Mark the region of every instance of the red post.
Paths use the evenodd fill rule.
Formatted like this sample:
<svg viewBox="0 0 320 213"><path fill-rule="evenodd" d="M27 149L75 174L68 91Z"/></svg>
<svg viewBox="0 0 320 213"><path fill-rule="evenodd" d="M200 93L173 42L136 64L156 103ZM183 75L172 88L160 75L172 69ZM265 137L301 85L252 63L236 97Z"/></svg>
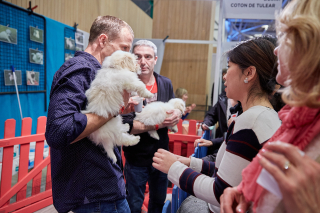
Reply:
<svg viewBox="0 0 320 213"><path fill-rule="evenodd" d="M18 177L18 181L21 181L28 173L28 166L29 156L30 144L21 144L20 147L20 153L19 166ZM31 135L32 123L32 119L30 118L24 118L22 121L21 136L24 136ZM17 201L19 201L25 198L26 198L26 194L27 186L24 186L17 194Z"/></svg>
<svg viewBox="0 0 320 213"><path fill-rule="evenodd" d="M3 157L2 168L1 181L0 196L2 197L6 192L10 190L11 186L12 177L13 157L13 146L3 147ZM9 119L5 121L4 138L4 139L11 138L15 137L15 131L16 121L13 119ZM8 205L10 201L8 201L2 206Z"/></svg>
<svg viewBox="0 0 320 213"><path fill-rule="evenodd" d="M189 126L188 135L197 135L197 130L196 125L197 121L195 120L189 120Z"/></svg>
<svg viewBox="0 0 320 213"><path fill-rule="evenodd" d="M197 121L195 120L189 120L189 126L188 135L197 135L197 130L196 125ZM191 156L194 152L194 141L189 141L187 144L187 157Z"/></svg>
<svg viewBox="0 0 320 213"><path fill-rule="evenodd" d="M181 157L182 142L183 141L175 141L177 140L173 141L173 153L177 155L180 155Z"/></svg>
<svg viewBox="0 0 320 213"><path fill-rule="evenodd" d="M38 166L40 164L43 159L44 143L43 139L42 141L37 141L36 144L35 152L34 167ZM32 195L34 195L40 193L41 183L41 173L43 172L39 172L33 179L32 188ZM43 134L45 133L46 123L46 117L42 116L43 117L39 117L37 123L37 134Z"/></svg>
<svg viewBox="0 0 320 213"><path fill-rule="evenodd" d="M51 164L52 163L48 164L47 168L46 183L46 190L52 189L52 185L51 174ZM50 158L50 150L49 148L49 153L48 157Z"/></svg>
<svg viewBox="0 0 320 213"><path fill-rule="evenodd" d="M178 125L177 123L178 131L177 133L179 134L182 134L182 121L183 123L182 119L180 119Z"/></svg>

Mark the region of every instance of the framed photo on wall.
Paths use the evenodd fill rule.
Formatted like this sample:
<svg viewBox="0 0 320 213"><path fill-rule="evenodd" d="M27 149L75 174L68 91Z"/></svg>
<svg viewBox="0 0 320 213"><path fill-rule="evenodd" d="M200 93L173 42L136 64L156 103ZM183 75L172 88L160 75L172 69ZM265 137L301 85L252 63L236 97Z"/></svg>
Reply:
<svg viewBox="0 0 320 213"><path fill-rule="evenodd" d="M83 33L79 32L76 32L75 35L75 40L76 44L79 44L83 45L84 43L84 37Z"/></svg>
<svg viewBox="0 0 320 213"><path fill-rule="evenodd" d="M30 26L29 28L30 30L30 40L35 42L42 43L43 43L44 35L44 31L40 29Z"/></svg>
<svg viewBox="0 0 320 213"><path fill-rule="evenodd" d="M14 81L14 77L12 71L10 70L4 70L4 78L5 86L13 86L15 85ZM22 85L22 77L21 72L20 70L16 70L15 73L16 75L17 85Z"/></svg>
<svg viewBox="0 0 320 213"><path fill-rule="evenodd" d="M84 51L84 49L83 45L79 44L76 44L76 51Z"/></svg>
<svg viewBox="0 0 320 213"><path fill-rule="evenodd" d="M29 59L30 63L41 64L42 66L43 62L43 52L39 50L33 49L30 48L29 51Z"/></svg>
<svg viewBox="0 0 320 213"><path fill-rule="evenodd" d="M65 53L65 61L66 61L74 57L74 54L70 53Z"/></svg>
<svg viewBox="0 0 320 213"><path fill-rule="evenodd" d="M31 71L26 71L26 73L27 85L32 86L39 86L39 82L40 74L39 72Z"/></svg>
<svg viewBox="0 0 320 213"><path fill-rule="evenodd" d="M75 50L75 40L74 39L65 37L65 49L71 50Z"/></svg>
<svg viewBox="0 0 320 213"><path fill-rule="evenodd" d="M17 44L17 29L11 28L7 26L1 25L0 26L0 41L3 42L14 44Z"/></svg>

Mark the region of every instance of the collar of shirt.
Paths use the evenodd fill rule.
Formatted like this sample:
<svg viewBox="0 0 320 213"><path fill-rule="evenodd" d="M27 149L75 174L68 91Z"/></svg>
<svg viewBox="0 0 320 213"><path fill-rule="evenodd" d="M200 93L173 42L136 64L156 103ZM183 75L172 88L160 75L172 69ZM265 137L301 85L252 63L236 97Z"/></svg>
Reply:
<svg viewBox="0 0 320 213"><path fill-rule="evenodd" d="M92 55L86 52L82 51L76 51L75 54L75 56L81 56L85 58L85 59L90 61L97 69L100 69L101 67L101 65L97 59Z"/></svg>

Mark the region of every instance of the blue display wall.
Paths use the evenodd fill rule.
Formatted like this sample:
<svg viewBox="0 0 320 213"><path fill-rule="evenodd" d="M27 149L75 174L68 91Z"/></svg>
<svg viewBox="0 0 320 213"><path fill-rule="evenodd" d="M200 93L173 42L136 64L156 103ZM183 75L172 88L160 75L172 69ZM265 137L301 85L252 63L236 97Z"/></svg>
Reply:
<svg viewBox="0 0 320 213"><path fill-rule="evenodd" d="M32 130L32 134L36 133L37 118L41 116L46 116L49 102L49 95L54 74L60 67L64 63L65 57L64 41L65 33L74 32L74 28L45 17L45 27L44 31L45 35L46 48L40 44L27 43L30 41L26 41L23 48L27 50L29 48L35 48L31 45L39 45L39 49L43 48L44 52L44 58L45 62L44 64L46 71L46 75L42 74L42 84L40 81L40 86L36 87L19 86L19 91L28 90L38 90L36 89L47 90L43 93L23 93L19 94L23 116L24 117L31 117L33 121ZM12 118L16 120L16 136L21 136L21 120L17 98L16 94L0 94L0 138L4 138L4 126L5 120ZM29 15L27 14L18 14L18 10L13 10L9 13L16 25L9 25L13 28L19 28L24 27L27 31L29 26L35 25L35 20L31 18L16 22L16 19L23 15ZM22 70L24 74L22 75L25 80L25 71L29 69L28 66L36 66L36 69L42 65L29 65L26 63L16 70ZM7 59L10 60L27 60L28 56L28 51L23 52L14 59ZM8 12L2 13L0 15L0 20L4 20L8 16ZM0 68L1 77L3 80L3 67ZM40 28L41 26L38 19L36 25ZM4 87L4 83L2 79L0 87ZM1 49L2 54L6 54L5 50ZM6 63L1 58L0 64ZM14 44L6 44L10 50L9 45L16 45ZM18 30L18 36L25 36L22 34L20 35ZM8 55L12 56L8 49ZM21 23L30 21L32 23ZM15 91L13 87L9 89ZM25 40L23 37L19 40ZM28 32L24 34L27 36ZM25 85L27 83L21 82ZM69 37L73 35L68 35Z"/></svg>

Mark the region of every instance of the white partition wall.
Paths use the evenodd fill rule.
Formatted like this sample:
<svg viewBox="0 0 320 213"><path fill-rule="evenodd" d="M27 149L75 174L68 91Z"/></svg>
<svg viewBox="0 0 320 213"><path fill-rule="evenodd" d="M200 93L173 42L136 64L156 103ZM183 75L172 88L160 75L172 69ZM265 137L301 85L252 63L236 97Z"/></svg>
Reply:
<svg viewBox="0 0 320 213"><path fill-rule="evenodd" d="M213 101L214 105L217 102L219 93L219 89L221 86L221 70L226 67L226 59L223 54L230 49L234 48L237 42L227 42L227 37L225 31L225 23L226 19L243 19L260 20L264 19L269 20L274 20L276 11L280 11L283 4L283 0L219 0L216 5L219 6L219 24L217 44L217 48L215 68L215 73L214 94ZM264 32L269 28L266 25ZM240 33L244 32L238 29ZM258 27L264 27L263 25ZM249 35L248 37L254 37ZM251 29L256 29L255 27Z"/></svg>

